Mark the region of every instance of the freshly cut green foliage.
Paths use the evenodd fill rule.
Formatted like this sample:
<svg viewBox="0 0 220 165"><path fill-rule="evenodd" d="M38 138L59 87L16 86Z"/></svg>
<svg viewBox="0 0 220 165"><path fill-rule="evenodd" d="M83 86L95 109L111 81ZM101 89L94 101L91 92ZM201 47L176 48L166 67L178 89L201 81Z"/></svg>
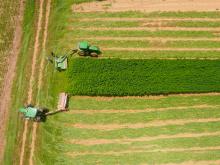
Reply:
<svg viewBox="0 0 220 165"><path fill-rule="evenodd" d="M103 59L76 58L71 62L69 72L68 72L70 84L69 89L70 93L74 95L109 96L123 96L134 95L138 96L145 95L150 95L178 93L192 93L215 92L220 92L220 60L155 60L157 59L149 60L139 60Z"/></svg>

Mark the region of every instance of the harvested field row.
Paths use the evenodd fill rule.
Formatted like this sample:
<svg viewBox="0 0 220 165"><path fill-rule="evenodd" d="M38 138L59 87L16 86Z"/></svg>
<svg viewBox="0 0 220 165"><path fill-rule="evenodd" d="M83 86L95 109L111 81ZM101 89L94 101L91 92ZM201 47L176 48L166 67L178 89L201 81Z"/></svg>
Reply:
<svg viewBox="0 0 220 165"><path fill-rule="evenodd" d="M202 133L183 133L172 135L168 135L150 136L136 138L132 138L128 139L129 138L115 139L78 139L68 141L69 143L82 145L89 146L97 145L110 144L128 144L136 142L141 142L154 141L168 139L173 139L190 138L208 137L212 138L212 136L220 136L220 132L206 132Z"/></svg>
<svg viewBox="0 0 220 165"><path fill-rule="evenodd" d="M142 30L149 31L156 31L160 30L175 31L197 31L202 32L200 31L211 32L218 32L219 34L220 28L218 27L187 27L109 27L86 27L88 28L84 27L86 28L78 28L75 30L79 30L94 31L111 31L109 30L118 31L144 31ZM72 29L74 30L76 28Z"/></svg>
<svg viewBox="0 0 220 165"><path fill-rule="evenodd" d="M187 21L194 22L192 21L199 22L203 21L212 22L216 22L220 21L220 19L218 18L177 18L179 17L173 18L162 18L164 17L160 18L159 17L153 18L134 18L118 17L119 18L115 17L103 17L101 18L81 18L77 19L77 21L82 22L86 22L101 21L105 22L106 21L128 21L126 22L131 21L131 22L134 21L154 21L152 22L161 21L159 22L166 21ZM72 21L76 21L75 17Z"/></svg>
<svg viewBox="0 0 220 165"><path fill-rule="evenodd" d="M163 42L172 41L205 41L220 41L220 38L216 38L200 37L196 38L192 37L183 37L179 38L173 37L78 37L73 40L76 40L78 41L81 40L100 41L159 41Z"/></svg>
<svg viewBox="0 0 220 165"><path fill-rule="evenodd" d="M165 37L188 38L202 38L200 37L214 38L218 37L220 34L219 32L211 31L183 31L177 30L179 31L167 30L148 31L146 30L133 30L129 31L125 30L118 31L110 30L103 30L105 31L99 30L92 30L94 31L86 30L84 28L78 29L69 28L69 33L65 37L72 40L74 38L70 37L71 35L77 37L121 37L121 38L126 37ZM86 28L86 29L90 29L88 28Z"/></svg>
<svg viewBox="0 0 220 165"><path fill-rule="evenodd" d="M102 12L84 13L74 13L74 16L71 12L71 14L69 18L73 19L85 19L108 18L112 19L116 18L116 19L120 17L121 19L126 18L136 19L140 18L153 19L186 19L184 18L189 19L219 19L220 15L220 13L217 11L212 12L196 11L182 12L184 11L172 12L160 12L158 11L150 13L135 11L130 11L126 12Z"/></svg>
<svg viewBox="0 0 220 165"><path fill-rule="evenodd" d="M201 123L216 122L220 122L220 118L206 118L204 119L177 119L167 120L155 121L144 123L140 123L122 124L85 124L81 123L75 124L66 124L67 126L71 126L75 128L84 129L102 130L109 131L123 129L133 129L144 128L155 127L159 127L166 126L175 125L175 126L188 124L195 123Z"/></svg>
<svg viewBox="0 0 220 165"><path fill-rule="evenodd" d="M113 152L115 151L109 152L91 152L85 153L87 152L81 153L67 153L67 155L74 157L79 156L83 156L87 155L85 156L92 155L113 155L117 156L125 154L138 153L146 153L163 152L187 152L191 151L192 152L205 151L220 150L220 146L216 146L214 147L201 147L185 148L175 148L177 149L173 148L162 149L152 150L145 150L147 149L137 150L133 149L133 150L122 151L118 152L118 151Z"/></svg>
<svg viewBox="0 0 220 165"><path fill-rule="evenodd" d="M180 107L175 107L159 108L152 108L140 110L133 110L129 109L123 110L113 110L115 109L109 110L71 110L67 113L76 114L89 114L102 113L106 114L119 113L135 113L150 112L154 112L170 110L178 110L194 108L199 109L204 109L202 108L206 109L207 108L212 109L219 108L220 106L220 105L196 105L192 106Z"/></svg>
<svg viewBox="0 0 220 165"><path fill-rule="evenodd" d="M207 11L217 11L220 4L218 0L212 0L212 3L206 0L202 0L198 1L198 0L194 1L188 0L180 0L182 1L176 0L171 0L165 1L161 0L154 2L156 1L130 0L125 1L123 0L118 0L116 1L109 0L105 1L99 1L87 2L79 4L74 4L72 7L73 12L76 13L82 13L103 12L117 12L136 11L140 11L146 13L158 11L166 12L169 11L175 12L174 11L178 12L179 11L189 11L187 12L194 11Z"/></svg>

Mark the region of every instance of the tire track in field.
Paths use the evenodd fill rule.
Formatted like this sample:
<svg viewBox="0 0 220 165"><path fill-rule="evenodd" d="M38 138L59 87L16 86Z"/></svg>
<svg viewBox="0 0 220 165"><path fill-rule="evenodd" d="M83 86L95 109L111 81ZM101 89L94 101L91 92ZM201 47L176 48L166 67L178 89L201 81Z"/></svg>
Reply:
<svg viewBox="0 0 220 165"><path fill-rule="evenodd" d="M171 47L169 48L165 47L167 48L161 47L156 47L142 48L138 48L132 47L134 48L130 47L126 48L120 47L113 47L109 48L102 48L102 50L107 51L105 50L118 51L220 51L220 48L173 48Z"/></svg>
<svg viewBox="0 0 220 165"><path fill-rule="evenodd" d="M152 136L148 136L136 138L130 138L112 139L79 139L69 140L68 143L81 145L88 146L98 145L111 144L129 144L135 142L146 142L160 140L172 139L187 138L193 138L206 137L219 136L220 134L220 132L205 132L203 133L182 133L171 135L164 135Z"/></svg>
<svg viewBox="0 0 220 165"><path fill-rule="evenodd" d="M203 152L207 151L220 150L220 146L215 146L211 147L200 147L182 148L175 148L157 149L152 149L148 150L140 149L127 150L123 151L117 151L99 152L80 152L82 153L71 152L65 153L69 156L74 157L80 156L95 155L105 155L118 156L126 154L141 153L147 153L164 152L162 153L171 152L199 152L203 151Z"/></svg>
<svg viewBox="0 0 220 165"><path fill-rule="evenodd" d="M3 87L2 90L0 97L0 163L3 158L5 145L5 132L6 122L8 119L8 113L11 100L12 89L13 83L14 78L16 74L16 65L19 53L20 53L20 49L22 36L22 24L23 20L24 8L25 5L23 0L19 0L19 6L17 20L16 18L15 25L16 27L14 33L13 31L14 35L12 45L12 49L8 58L7 64L8 64L7 72L6 72L4 80L2 86Z"/></svg>
<svg viewBox="0 0 220 165"><path fill-rule="evenodd" d="M195 109L193 108L200 109L204 109L208 108L211 109L215 109L220 107L220 105L207 105L203 104L205 105L199 105L180 107L174 107L158 108L154 108L138 109L137 110L131 109L115 110L116 109L106 110L71 110L66 113L73 114L94 114L98 113L102 114L106 114L123 113L134 113L151 112L165 111L170 110L178 110L191 109L189 108Z"/></svg>
<svg viewBox="0 0 220 165"><path fill-rule="evenodd" d="M48 27L49 19L51 4L51 0L48 0L47 3L46 10L45 23L43 37L43 43L42 47L43 55L45 55L46 51L46 44L48 33ZM35 144L37 133L37 128L38 124L35 122L32 127L32 135L30 151L29 164L29 165L33 165L33 159L35 148ZM39 104L40 91L42 87L43 75L43 70L45 61L44 56L43 56L41 60L39 73L39 77L37 87L38 90L37 95L37 104Z"/></svg>
<svg viewBox="0 0 220 165"><path fill-rule="evenodd" d="M102 18L80 18L76 20L80 22L85 22L102 21L129 21L127 22L132 21L130 22L137 21L155 21L153 22L158 21L191 21L189 22L198 21L202 21L215 22L220 21L220 19L218 18L163 18L159 17L153 18L129 18L123 17L125 18L121 17L122 18L118 17L113 18L111 17L106 17ZM75 20L76 19L72 20L75 21Z"/></svg>
<svg viewBox="0 0 220 165"><path fill-rule="evenodd" d="M220 41L220 38L216 38L200 37L193 38L191 37L173 37L80 37L73 39L77 41L79 40L83 40L100 41L159 41L163 42L172 41Z"/></svg>
<svg viewBox="0 0 220 165"><path fill-rule="evenodd" d="M35 73L36 67L37 56L39 49L39 44L40 34L42 27L41 28L42 23L43 11L43 6L44 0L41 0L39 1L40 5L38 19L36 33L34 46L34 50L32 58L31 74L28 89L28 98L27 102L30 103L32 102L33 86ZM20 160L19 164L22 165L23 165L25 151L25 147L27 135L28 129L27 131L28 124L28 120L25 120L24 126L24 130L22 136L22 140L20 156Z"/></svg>
<svg viewBox="0 0 220 165"><path fill-rule="evenodd" d="M89 27L87 28L71 28L74 30L78 30L95 31L152 31L150 32L159 31L195 31L199 32L203 31L210 32L220 32L220 28L218 27Z"/></svg>
<svg viewBox="0 0 220 165"><path fill-rule="evenodd" d="M72 127L82 129L90 129L107 131L111 131L121 129L127 129L125 128L134 129L142 128L157 127L167 126L176 125L182 125L196 123L201 123L216 122L220 122L220 118L203 118L201 119L180 119L164 120L160 120L152 121L144 123L136 123L118 124L90 124L80 123L72 124L66 123L65 125L68 127Z"/></svg>

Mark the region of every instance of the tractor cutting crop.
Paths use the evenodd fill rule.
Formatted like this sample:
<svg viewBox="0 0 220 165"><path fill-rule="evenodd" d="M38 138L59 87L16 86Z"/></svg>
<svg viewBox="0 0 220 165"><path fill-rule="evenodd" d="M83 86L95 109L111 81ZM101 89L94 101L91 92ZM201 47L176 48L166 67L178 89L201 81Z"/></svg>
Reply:
<svg viewBox="0 0 220 165"><path fill-rule="evenodd" d="M77 48L70 51L72 52L68 53L65 55L58 56L53 53L52 51L51 56L52 57L47 57L48 61L55 64L55 68L59 71L62 71L67 69L68 65L68 57L73 55L77 53L79 56L83 56L98 57L101 53L101 51L99 47L91 45L86 41L81 41L83 42L79 42Z"/></svg>
<svg viewBox="0 0 220 165"><path fill-rule="evenodd" d="M49 110L45 108L38 108L32 105L28 105L23 107L19 109L19 113L20 111L24 116L25 119L30 119L37 122L45 121L47 116L50 115L52 115L63 111L67 111L67 109L68 95L65 93L60 93L59 98L58 106L56 111L53 111L49 112Z"/></svg>
<svg viewBox="0 0 220 165"><path fill-rule="evenodd" d="M77 53L78 53L79 56L85 56L98 57L101 53L101 51L99 47L92 45L91 45L86 41L81 41L83 42L79 42L78 47L77 49L73 50L74 51Z"/></svg>

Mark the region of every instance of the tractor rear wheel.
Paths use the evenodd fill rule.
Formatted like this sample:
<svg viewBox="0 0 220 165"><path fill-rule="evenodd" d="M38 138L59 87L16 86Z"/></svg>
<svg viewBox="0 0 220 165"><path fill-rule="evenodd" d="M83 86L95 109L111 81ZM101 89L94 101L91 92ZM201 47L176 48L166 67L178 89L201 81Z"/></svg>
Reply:
<svg viewBox="0 0 220 165"><path fill-rule="evenodd" d="M41 116L36 116L34 120L34 121L39 122L41 121Z"/></svg>
<svg viewBox="0 0 220 165"><path fill-rule="evenodd" d="M98 54L94 52L89 55L92 57L98 57Z"/></svg>
<svg viewBox="0 0 220 165"><path fill-rule="evenodd" d="M80 56L85 56L85 52L83 51L79 51L78 54Z"/></svg>

